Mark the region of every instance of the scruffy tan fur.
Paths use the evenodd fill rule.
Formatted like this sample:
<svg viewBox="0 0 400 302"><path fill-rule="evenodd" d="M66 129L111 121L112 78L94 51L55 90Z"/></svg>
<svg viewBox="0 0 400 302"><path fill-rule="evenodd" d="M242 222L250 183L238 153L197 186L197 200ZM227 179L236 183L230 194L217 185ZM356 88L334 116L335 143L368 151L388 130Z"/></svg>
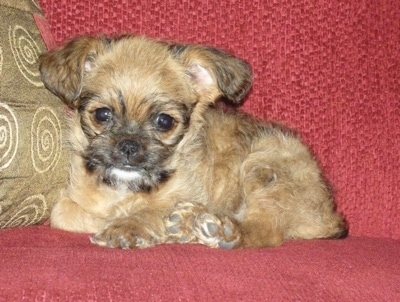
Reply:
<svg viewBox="0 0 400 302"><path fill-rule="evenodd" d="M232 110L221 110L215 104L223 97L227 103L239 104L251 86L252 77L250 68L245 62L219 50L203 46L174 44L136 36L125 36L114 39L80 37L57 49L42 56L40 69L45 86L72 108L70 139L71 157L70 182L51 214L51 226L69 231L93 233L92 242L103 246L127 248L146 247L164 243L201 243L213 247L232 248L278 246L286 239L341 238L347 233L342 217L335 211L333 201L314 158L296 135L275 125L266 124Z"/></svg>

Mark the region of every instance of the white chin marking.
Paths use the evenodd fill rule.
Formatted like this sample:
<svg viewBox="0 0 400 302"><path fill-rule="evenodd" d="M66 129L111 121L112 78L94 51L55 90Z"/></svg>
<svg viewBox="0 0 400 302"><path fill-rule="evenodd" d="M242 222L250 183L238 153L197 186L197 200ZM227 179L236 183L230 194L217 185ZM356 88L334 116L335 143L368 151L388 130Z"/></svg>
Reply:
<svg viewBox="0 0 400 302"><path fill-rule="evenodd" d="M142 178L142 176L139 172L135 171L130 171L122 170L117 168L113 168L111 171L111 176L112 176L120 180L129 182L138 180Z"/></svg>

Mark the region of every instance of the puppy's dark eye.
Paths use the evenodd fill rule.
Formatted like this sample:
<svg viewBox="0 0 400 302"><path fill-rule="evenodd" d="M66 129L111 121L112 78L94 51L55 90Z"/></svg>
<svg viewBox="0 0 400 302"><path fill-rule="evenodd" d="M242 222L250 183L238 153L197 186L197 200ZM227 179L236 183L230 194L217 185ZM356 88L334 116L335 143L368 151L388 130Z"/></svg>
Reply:
<svg viewBox="0 0 400 302"><path fill-rule="evenodd" d="M169 115L164 113L160 113L156 118L156 121L155 121L158 128L163 131L167 131L171 129L174 125L175 120L174 119L174 118Z"/></svg>
<svg viewBox="0 0 400 302"><path fill-rule="evenodd" d="M112 119L112 113L111 109L107 108L99 108L94 111L94 116L97 122L101 123L105 123L111 121Z"/></svg>

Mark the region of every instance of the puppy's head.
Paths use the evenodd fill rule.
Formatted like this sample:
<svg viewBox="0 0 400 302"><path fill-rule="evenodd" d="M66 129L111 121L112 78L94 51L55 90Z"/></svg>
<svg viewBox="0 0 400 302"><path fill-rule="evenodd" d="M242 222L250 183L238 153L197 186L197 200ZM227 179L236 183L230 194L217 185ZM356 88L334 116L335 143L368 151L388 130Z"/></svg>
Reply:
<svg viewBox="0 0 400 302"><path fill-rule="evenodd" d="M114 40L102 38L80 37L57 49L41 56L40 61L40 69L43 81L47 88L63 100L74 112L80 123L73 132L78 134L75 139L80 142L80 151L88 171L95 173L100 180L113 185L123 185L135 191L147 190L167 179L174 170L169 161L176 147L190 130L194 120L201 120L203 111L221 97L235 104L240 102L251 86L251 70L245 62L216 49L192 45L181 45L155 41L144 37L125 36Z"/></svg>

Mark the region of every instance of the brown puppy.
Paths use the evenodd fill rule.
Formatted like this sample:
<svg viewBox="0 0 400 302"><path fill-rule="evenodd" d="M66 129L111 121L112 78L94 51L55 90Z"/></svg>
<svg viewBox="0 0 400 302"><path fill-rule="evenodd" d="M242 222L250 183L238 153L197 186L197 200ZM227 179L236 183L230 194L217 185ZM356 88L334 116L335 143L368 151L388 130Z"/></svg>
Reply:
<svg viewBox="0 0 400 302"><path fill-rule="evenodd" d="M295 135L277 126L265 124L235 112L224 111L213 105L222 97L234 104L239 104L251 86L252 77L250 68L246 63L219 50L202 46L173 44L136 36L125 36L115 39L80 37L61 47L42 56L40 69L45 86L73 109L70 138L71 158L70 183L52 212L51 223L53 227L76 232L94 233L93 242L107 247L139 248L167 242L200 243L213 247L231 248L277 246L287 239L342 238L347 232L342 217L335 212L332 198L322 178L316 162L308 150Z"/></svg>

